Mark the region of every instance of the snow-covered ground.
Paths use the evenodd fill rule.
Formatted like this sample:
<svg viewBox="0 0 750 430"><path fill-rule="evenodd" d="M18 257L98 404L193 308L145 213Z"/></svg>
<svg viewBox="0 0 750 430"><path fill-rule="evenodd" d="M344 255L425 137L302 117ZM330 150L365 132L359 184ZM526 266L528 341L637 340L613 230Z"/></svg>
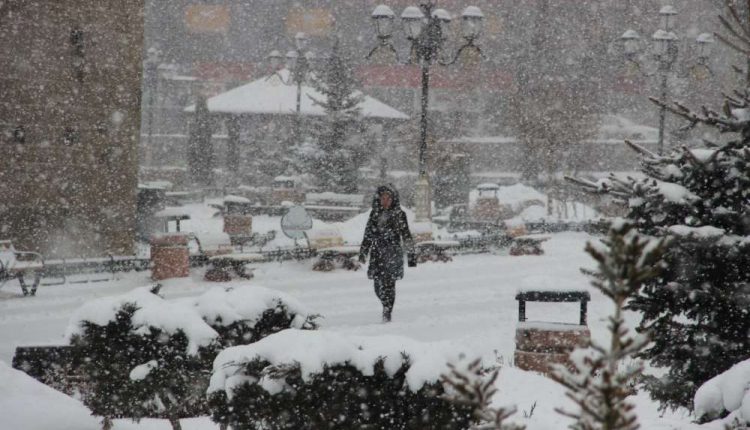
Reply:
<svg viewBox="0 0 750 430"><path fill-rule="evenodd" d="M381 307L363 271L353 272L339 270L329 273L312 272L310 261L260 264L251 282L291 294L312 310L324 315L321 329L359 335L393 334L425 341L448 341L503 365L497 403L517 406L516 421L526 423L530 430L567 428L564 418L554 412L554 407L569 406L561 387L546 378L513 368L514 335L517 318L517 305L514 298L517 289L535 286L546 288L582 288L591 291L589 324L594 337L601 340L605 335L605 319L611 309L608 301L590 287L587 278L578 271L581 266L591 266L592 262L583 251L585 241L593 239L585 234L564 233L555 235L544 244L545 256L514 257L501 255L458 256L452 263L429 263L407 271L406 278L398 283L393 322L385 325L380 322ZM0 366L0 416L14 418L13 427L6 427L6 419L0 420L0 428L46 429L48 421L37 417L35 410L50 410L57 428L96 429L98 424L82 405L53 391L35 385L34 381L8 368L16 345L62 343L66 325L74 310L92 298L119 294L149 283L148 273L131 274L112 282L41 287L37 296L24 298L15 284L9 284L0 289L0 360L8 364ZM680 429L699 428L690 424L691 418L682 412L659 417L656 406L644 393L635 398L643 429ZM530 320L575 322L578 316L577 305L543 304L529 303L526 313ZM168 298L195 296L216 285L202 281L202 271L192 272L192 280L169 281L161 291ZM121 420L116 422L115 429L168 429L167 423L156 420L144 420L137 424ZM214 425L206 418L185 421L185 429L215 429ZM532 417L525 417L535 403ZM635 323L638 316L630 315L631 322Z"/></svg>

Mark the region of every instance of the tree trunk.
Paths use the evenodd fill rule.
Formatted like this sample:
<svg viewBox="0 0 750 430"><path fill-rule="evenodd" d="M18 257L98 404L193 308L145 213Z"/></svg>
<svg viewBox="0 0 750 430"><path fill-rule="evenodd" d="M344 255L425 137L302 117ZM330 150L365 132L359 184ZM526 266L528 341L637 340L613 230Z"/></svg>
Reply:
<svg viewBox="0 0 750 430"><path fill-rule="evenodd" d="M181 424L179 418L169 418L169 421L171 425L173 430L182 430Z"/></svg>
<svg viewBox="0 0 750 430"><path fill-rule="evenodd" d="M103 417L102 422L102 430L111 430L113 426L113 424L110 418L108 417Z"/></svg>

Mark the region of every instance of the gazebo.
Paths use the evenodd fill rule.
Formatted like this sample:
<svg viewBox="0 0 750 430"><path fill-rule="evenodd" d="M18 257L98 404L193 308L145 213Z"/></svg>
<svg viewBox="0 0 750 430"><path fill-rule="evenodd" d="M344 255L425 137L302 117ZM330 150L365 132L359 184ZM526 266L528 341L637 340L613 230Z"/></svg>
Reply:
<svg viewBox="0 0 750 430"><path fill-rule="evenodd" d="M208 110L213 114L221 114L231 116L281 116L296 115L297 91L297 85L292 81L289 69L281 69L275 73L217 95L208 99ZM403 121L408 120L409 116L390 106L372 97L365 95L360 106L363 118L379 121ZM300 114L304 117L313 117L325 115L322 107L316 104L313 100L322 100L326 97L305 82L301 87L301 99ZM195 112L195 105L186 107L185 112Z"/></svg>
<svg viewBox="0 0 750 430"><path fill-rule="evenodd" d="M284 145L297 119L297 105L298 85L294 82L288 69L284 68L264 77L211 97L207 101L209 114L215 119L215 123L224 124L227 136L226 149L226 164L229 171L237 172L243 158L250 162L258 152L266 154L278 153L281 158L287 149ZM370 125L380 125L382 129L381 143L386 144L388 131L397 123L407 121L410 117L404 113L370 96L363 94L363 99L359 106L364 121ZM300 96L300 115L299 119L302 130L306 129L306 125L325 115L323 107L317 104L314 100L325 100L325 96L306 82L299 86ZM187 114L195 112L195 103L183 109ZM261 165L261 170L269 166Z"/></svg>

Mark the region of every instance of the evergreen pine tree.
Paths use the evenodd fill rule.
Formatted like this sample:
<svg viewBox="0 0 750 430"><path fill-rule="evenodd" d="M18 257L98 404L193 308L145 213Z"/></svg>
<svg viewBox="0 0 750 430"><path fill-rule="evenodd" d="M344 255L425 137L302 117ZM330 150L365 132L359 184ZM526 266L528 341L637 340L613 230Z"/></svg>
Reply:
<svg viewBox="0 0 750 430"><path fill-rule="evenodd" d="M190 126L190 130L188 146L188 157L189 173L194 183L204 186L208 186L212 183L213 159L213 148L211 139L212 135L212 123L207 104L206 96L200 95L197 100L193 120Z"/></svg>
<svg viewBox="0 0 750 430"><path fill-rule="evenodd" d="M744 90L727 97L721 113L704 107L699 114L677 103L665 105L669 111L689 121L689 127L702 124L732 135L725 143L705 142L705 147L697 149L682 148L667 156L659 156L633 143L627 144L641 154L644 179L611 177L600 183L573 179L591 190L616 196L629 204L629 217L642 233L673 238L673 245L664 257L668 266L661 276L645 283L640 293L630 304L630 308L643 313L639 330L651 332L653 342L639 355L658 367L666 368L666 375L648 377L646 386L663 407L692 407L693 394L701 384L750 356L750 228L750 91Z"/></svg>
<svg viewBox="0 0 750 430"><path fill-rule="evenodd" d="M444 386L449 387L451 393L446 396L452 402L470 407L473 412L473 417L478 424L472 427L472 430L525 430L525 425L509 424L504 421L516 413L515 409L497 408L492 406L493 398L498 390L496 384L500 370L496 369L488 373L481 365L481 360L476 360L459 367L449 363L450 373L441 376L441 380Z"/></svg>
<svg viewBox="0 0 750 430"><path fill-rule="evenodd" d="M311 159L312 169L322 187L327 190L352 193L357 191L359 183L359 170L367 161L367 152L360 135L361 127L361 114L359 106L365 97L358 90L351 63L343 52L337 40L320 76L313 80L313 87L325 97L321 100L313 99L314 103L325 109L325 115L321 122L317 124L313 132L317 150L308 150L308 154L314 155Z"/></svg>
<svg viewBox="0 0 750 430"><path fill-rule="evenodd" d="M576 419L571 428L575 430L635 430L639 428L637 418L633 412L634 405L626 400L642 371L640 366L623 367L623 362L643 349L648 341L646 336L631 336L625 324L623 313L626 302L637 294L644 282L655 277L663 267L661 259L666 247L666 239L649 240L637 234L632 223L617 221L610 226L609 235L601 245L589 243L585 249L599 265L596 272L585 272L593 277L592 285L614 303L614 313L609 318L608 328L610 337L610 345L603 345L592 341L587 349L579 349L572 354L573 370L563 366L558 366L552 376L569 390L567 394L581 409L576 412L557 410L562 414Z"/></svg>

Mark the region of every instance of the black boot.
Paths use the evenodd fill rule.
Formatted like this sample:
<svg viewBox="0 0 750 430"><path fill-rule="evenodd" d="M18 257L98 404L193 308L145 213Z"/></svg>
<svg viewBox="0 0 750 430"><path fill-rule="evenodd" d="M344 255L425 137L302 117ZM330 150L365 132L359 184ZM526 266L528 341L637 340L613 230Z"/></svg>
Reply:
<svg viewBox="0 0 750 430"><path fill-rule="evenodd" d="M383 310L383 321L384 323L391 322L391 317L392 309L387 307L384 307Z"/></svg>

